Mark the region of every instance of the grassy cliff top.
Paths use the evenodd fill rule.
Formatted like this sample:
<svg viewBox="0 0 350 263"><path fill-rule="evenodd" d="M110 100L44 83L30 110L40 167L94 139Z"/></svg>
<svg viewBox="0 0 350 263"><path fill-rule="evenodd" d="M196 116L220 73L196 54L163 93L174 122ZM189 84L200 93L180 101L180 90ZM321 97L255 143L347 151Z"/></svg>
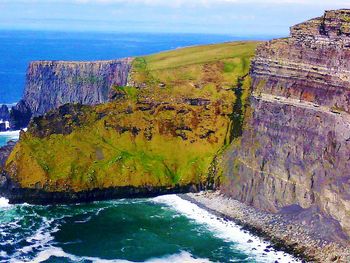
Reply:
<svg viewBox="0 0 350 263"><path fill-rule="evenodd" d="M133 64L134 70L137 74L132 76L135 81L152 81L147 74L151 74L160 81L183 81L192 82L198 79L204 73L207 75L211 72L201 72L199 69L204 65L213 64L217 64L221 66L221 70L215 73L223 74L225 80L229 82L236 81L238 76L248 72L251 59L254 55L258 42L250 41L248 42L230 42L219 44L200 46L195 46L177 49L147 56L136 58Z"/></svg>
<svg viewBox="0 0 350 263"><path fill-rule="evenodd" d="M134 59L128 85L115 88L115 99L109 103L93 106L68 105L33 120L25 134L21 138L7 162L6 169L8 173L21 187L41 189L48 191L78 191L121 186L133 186L140 187L155 186L168 187L205 184L210 180L209 175L213 160L223 147L229 143L233 127L240 124L245 102L250 92L250 82L248 76L250 61L253 57L257 42L234 42L223 44L189 47L138 58ZM238 122L232 120L233 110L238 112Z"/></svg>
<svg viewBox="0 0 350 263"><path fill-rule="evenodd" d="M249 60L249 59L254 53L254 49L256 48L257 42L252 41L250 42L229 42L220 44L216 44L200 46L194 46L183 48L173 50L159 53L144 57L149 66L149 69L153 71L156 70L163 70L181 67L198 64L203 64L216 61L223 60L234 59L240 58Z"/></svg>

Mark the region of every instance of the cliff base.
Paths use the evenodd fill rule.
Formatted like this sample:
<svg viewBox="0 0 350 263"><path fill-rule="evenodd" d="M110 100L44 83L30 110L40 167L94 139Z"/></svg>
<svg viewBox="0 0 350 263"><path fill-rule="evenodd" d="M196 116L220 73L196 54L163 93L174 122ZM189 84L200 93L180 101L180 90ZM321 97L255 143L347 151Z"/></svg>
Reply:
<svg viewBox="0 0 350 263"><path fill-rule="evenodd" d="M348 249L349 243L342 245L329 240L327 236L329 233L322 230L317 234L310 229L308 225L294 220L286 213L270 213L259 210L226 196L218 191L214 192L205 192L188 194L179 196L194 203L214 214L223 217L228 220L231 220L242 226L242 228L271 242L274 248L285 251L292 254L301 259L312 262L350 262L350 253ZM328 231L334 230L333 225L328 225Z"/></svg>

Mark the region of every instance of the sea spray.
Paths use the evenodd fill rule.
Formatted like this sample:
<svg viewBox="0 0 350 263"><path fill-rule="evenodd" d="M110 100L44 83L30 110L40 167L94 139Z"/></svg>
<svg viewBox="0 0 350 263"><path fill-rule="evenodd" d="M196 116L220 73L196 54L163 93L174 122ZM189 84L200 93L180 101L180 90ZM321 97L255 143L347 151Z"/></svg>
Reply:
<svg viewBox="0 0 350 263"><path fill-rule="evenodd" d="M0 132L0 136L4 136L4 137L6 136L14 139L18 139L19 137L20 130L16 130L14 131L6 131ZM26 131L26 129L23 130Z"/></svg>
<svg viewBox="0 0 350 263"><path fill-rule="evenodd" d="M83 262L104 263L136 263L135 261L123 260L119 259L111 260L102 259L97 257L78 257L71 254L66 253L60 248L52 247L48 249L39 253L37 257L30 262L33 263L39 263L44 262L48 260L53 257L60 258L68 259L74 262ZM207 259L199 258L194 258L190 253L183 251L182 253L166 256L162 258L157 258L144 261L144 263L203 263L211 263L211 261ZM13 261L13 263L26 263L26 261Z"/></svg>
<svg viewBox="0 0 350 263"><path fill-rule="evenodd" d="M86 204L47 206L25 205L9 205L6 199L0 199L0 262L103 262L130 263L135 262L158 263L172 262L176 263L241 262L298 262L289 256L269 248L270 252L263 252L269 244L243 231L237 226L232 223L221 220L195 205L176 196L171 195L148 199L132 199L98 202Z"/></svg>
<svg viewBox="0 0 350 263"><path fill-rule="evenodd" d="M3 197L0 197L0 209L6 208L12 206L9 204L9 200Z"/></svg>
<svg viewBox="0 0 350 263"><path fill-rule="evenodd" d="M166 195L164 196L160 196L153 199L156 202L163 203L168 205L182 214L199 223L207 226L209 231L213 231L218 237L235 243L235 247L251 256L252 260L259 262L302 262L292 256L281 251L277 251L272 248L270 243L262 240L259 238L252 235L231 221L227 221L212 214L194 204L175 195Z"/></svg>
<svg viewBox="0 0 350 263"><path fill-rule="evenodd" d="M15 130L17 131L8 131L0 132L0 147L6 145L7 142L11 140L13 140L17 141L19 138L20 130ZM24 130L26 130L25 128Z"/></svg>

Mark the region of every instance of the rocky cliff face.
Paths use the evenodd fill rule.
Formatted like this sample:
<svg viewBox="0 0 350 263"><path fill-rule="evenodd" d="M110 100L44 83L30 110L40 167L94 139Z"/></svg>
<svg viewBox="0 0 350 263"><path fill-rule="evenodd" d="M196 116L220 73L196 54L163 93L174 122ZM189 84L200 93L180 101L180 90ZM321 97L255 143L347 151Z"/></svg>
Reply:
<svg viewBox="0 0 350 263"><path fill-rule="evenodd" d="M10 111L10 118L9 120L11 129L16 130L18 130L26 127L28 124L32 116L32 113L30 109L24 100L20 100Z"/></svg>
<svg viewBox="0 0 350 263"><path fill-rule="evenodd" d="M68 103L78 103L86 105L94 105L107 102L115 96L114 86L125 86L127 83L132 60L131 58L117 60L88 62L42 61L37 61L30 63L27 71L26 80L26 85L23 99L8 113L12 129L20 129L26 127L33 116L40 116L51 110ZM0 120L2 115L0 107Z"/></svg>
<svg viewBox="0 0 350 263"><path fill-rule="evenodd" d="M0 108L0 120L7 121L8 121L10 117L10 113L8 108L7 105L1 105Z"/></svg>
<svg viewBox="0 0 350 263"><path fill-rule="evenodd" d="M4 131L8 129L7 124L6 126L6 121L9 121L10 117L10 113L8 108L7 105L3 105L1 106L0 104L0 131Z"/></svg>
<svg viewBox="0 0 350 263"><path fill-rule="evenodd" d="M52 61L37 61L30 63L27 71L26 80L26 85L23 98L10 112L6 112L5 105L1 106L0 111L0 119L4 116L8 117L12 129L17 130L26 127L33 116L40 116L51 110L68 103L78 103L86 105L94 105L107 102L115 97L115 86L124 86L127 84L129 72L131 68L132 57L118 60L86 62Z"/></svg>
<svg viewBox="0 0 350 263"><path fill-rule="evenodd" d="M7 144L1 147L0 148L0 171L1 173L1 168L4 166L7 159L13 149L15 145L15 142L13 141L9 141Z"/></svg>
<svg viewBox="0 0 350 263"><path fill-rule="evenodd" d="M113 86L124 86L126 85L132 59L124 59L120 60L87 62L73 62L51 61L42 61L32 62L28 67L26 85L23 99L31 111L34 116L38 116L67 103L78 103L88 105L93 105L107 102L113 95Z"/></svg>
<svg viewBox="0 0 350 263"><path fill-rule="evenodd" d="M312 224L322 217L337 221L345 233L350 236L350 67L350 10L326 11L323 16L292 27L290 38L269 41L258 48L251 70L253 93L251 99L252 115L246 123L242 138L238 138L225 155L224 182L222 190L231 196L262 209L275 212L288 211L288 207L300 206L301 211L310 210L316 211L316 217L303 218L305 224ZM339 238L336 232L334 238Z"/></svg>

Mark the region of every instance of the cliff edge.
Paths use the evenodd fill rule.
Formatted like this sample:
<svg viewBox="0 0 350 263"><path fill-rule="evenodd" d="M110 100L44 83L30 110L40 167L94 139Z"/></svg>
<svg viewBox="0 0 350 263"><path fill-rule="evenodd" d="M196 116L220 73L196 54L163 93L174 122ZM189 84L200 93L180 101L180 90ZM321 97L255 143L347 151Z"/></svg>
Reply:
<svg viewBox="0 0 350 263"><path fill-rule="evenodd" d="M290 37L270 41L259 46L251 68L252 86L253 92L251 98L252 115L246 122L242 137L236 140L224 156L224 183L221 187L223 192L237 199L263 210L287 214L309 226L316 234L325 233L326 238L348 242L350 233L350 56L350 10L325 11L325 15L291 27Z"/></svg>

